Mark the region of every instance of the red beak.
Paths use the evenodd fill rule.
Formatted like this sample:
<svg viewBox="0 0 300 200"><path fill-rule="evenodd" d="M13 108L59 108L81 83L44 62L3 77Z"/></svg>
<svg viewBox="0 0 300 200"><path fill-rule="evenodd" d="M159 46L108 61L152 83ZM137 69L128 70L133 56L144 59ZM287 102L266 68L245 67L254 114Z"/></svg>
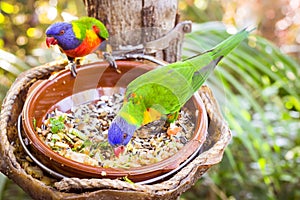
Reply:
<svg viewBox="0 0 300 200"><path fill-rule="evenodd" d="M122 146L119 146L115 148L114 149L114 153L116 157L120 157L118 156L123 153L125 150L125 146L121 145Z"/></svg>
<svg viewBox="0 0 300 200"><path fill-rule="evenodd" d="M46 39L46 43L49 48L51 46L49 45L54 45L58 44L57 40L53 37L47 37Z"/></svg>

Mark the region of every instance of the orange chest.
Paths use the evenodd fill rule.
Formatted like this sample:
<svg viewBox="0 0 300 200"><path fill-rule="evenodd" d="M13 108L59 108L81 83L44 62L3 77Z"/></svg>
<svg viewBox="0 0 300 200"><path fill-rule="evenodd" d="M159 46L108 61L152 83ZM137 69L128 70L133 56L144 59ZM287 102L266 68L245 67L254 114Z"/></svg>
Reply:
<svg viewBox="0 0 300 200"><path fill-rule="evenodd" d="M65 50L64 53L69 57L75 58L76 57L82 57L94 52L100 45L102 41L93 31L87 31L85 39L82 42L79 46L74 49L69 50Z"/></svg>

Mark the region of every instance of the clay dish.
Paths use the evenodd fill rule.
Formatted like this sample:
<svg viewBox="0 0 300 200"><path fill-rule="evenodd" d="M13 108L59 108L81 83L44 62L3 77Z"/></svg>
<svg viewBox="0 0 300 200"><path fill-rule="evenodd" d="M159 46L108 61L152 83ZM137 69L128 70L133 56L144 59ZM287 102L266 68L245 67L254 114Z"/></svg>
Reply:
<svg viewBox="0 0 300 200"><path fill-rule="evenodd" d="M203 102L197 93L187 102L186 107L193 111L196 127L191 140L180 150L174 155L160 162L142 167L126 169L94 167L77 162L66 158L59 155L50 149L38 136L34 129L34 118L36 121L36 126L40 127L48 112L56 108L64 112L70 110L72 106L81 104L98 99L102 95L110 95L114 93L125 92L127 84L140 75L157 67L153 64L137 61L117 61L117 64L122 73L119 74L105 62L100 62L84 65L78 68L78 73L77 78L72 77L69 70L63 70L58 73L52 75L49 79L38 81L31 87L25 102L22 114L22 127L26 137L29 139L30 151L43 165L58 173L68 177L91 178L121 178L126 176L131 180L135 182L142 181L157 177L169 172L177 168L197 150L201 147L205 140L207 132L207 117Z"/></svg>

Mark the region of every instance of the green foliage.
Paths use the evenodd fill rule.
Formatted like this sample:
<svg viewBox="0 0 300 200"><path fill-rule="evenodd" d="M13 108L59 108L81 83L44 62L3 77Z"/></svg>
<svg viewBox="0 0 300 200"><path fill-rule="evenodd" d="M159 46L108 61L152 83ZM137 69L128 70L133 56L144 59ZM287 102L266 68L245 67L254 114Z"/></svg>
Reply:
<svg viewBox="0 0 300 200"><path fill-rule="evenodd" d="M7 180L7 177L5 176L1 173L0 174L0 194L2 194L3 193L5 188L5 184ZM3 199L1 195L0 198L0 200L2 200Z"/></svg>
<svg viewBox="0 0 300 200"><path fill-rule="evenodd" d="M3 185L0 185L0 200L32 200L32 198L28 195L19 187L11 180L7 178L2 174L0 172L0 183Z"/></svg>
<svg viewBox="0 0 300 200"><path fill-rule="evenodd" d="M51 132L55 134L59 132L61 130L65 128L64 122L65 120L66 119L62 116L57 117L59 118L52 118L48 119L50 120L51 130Z"/></svg>
<svg viewBox="0 0 300 200"><path fill-rule="evenodd" d="M10 86L18 75L22 72L30 68L27 64L14 55L0 49L0 102L2 105L2 101L6 93Z"/></svg>
<svg viewBox="0 0 300 200"><path fill-rule="evenodd" d="M299 106L300 100L299 95L300 85L296 78L300 73L300 65L282 53L270 42L258 36L251 35L248 41L243 43L222 61L217 68L214 75L209 79L208 83L218 99L225 118L228 122L233 134L232 142L226 150L223 162L208 173L213 180L210 185L218 188L229 197L232 196L238 199L296 199L300 194L295 190L300 186L298 182L300 175L299 155L300 143L300 126L299 122L300 112ZM224 27L221 23L206 23L195 25L192 33L186 36L183 54L186 57L194 55L208 49L229 36Z"/></svg>

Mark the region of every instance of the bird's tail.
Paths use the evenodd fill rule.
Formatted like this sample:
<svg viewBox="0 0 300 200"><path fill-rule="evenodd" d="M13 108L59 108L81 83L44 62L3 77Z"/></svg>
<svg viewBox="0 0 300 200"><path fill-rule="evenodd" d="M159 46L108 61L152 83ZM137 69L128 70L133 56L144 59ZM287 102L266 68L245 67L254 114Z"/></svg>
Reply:
<svg viewBox="0 0 300 200"><path fill-rule="evenodd" d="M195 70L192 81L192 86L195 91L199 89L199 88L204 82L208 77L210 74L214 69L220 60L230 53L233 49L237 47L242 41L248 37L250 31L243 29L243 30L231 36L222 42L220 43L212 49L201 54L193 57L187 60L186 62L189 63L190 67L193 67Z"/></svg>
<svg viewBox="0 0 300 200"><path fill-rule="evenodd" d="M246 28L231 36L222 42L220 43L211 50L210 49L212 57L213 56L212 60L214 60L220 57L224 57L228 54L240 44L243 40L247 38L249 34L252 30L248 31Z"/></svg>
<svg viewBox="0 0 300 200"><path fill-rule="evenodd" d="M221 55L219 58L215 59L212 61L207 65L194 73L192 80L192 85L194 92L197 91L206 80L211 73L217 65L219 62L223 57Z"/></svg>
<svg viewBox="0 0 300 200"><path fill-rule="evenodd" d="M229 37L220 43L210 50L206 51L202 53L189 58L184 62L188 63L191 67L193 67L195 71L197 71L202 68L202 67L207 65L214 60L216 60L220 58L223 58L227 55L235 48L245 39L247 38L249 34L252 30L248 31L246 28L235 34Z"/></svg>

